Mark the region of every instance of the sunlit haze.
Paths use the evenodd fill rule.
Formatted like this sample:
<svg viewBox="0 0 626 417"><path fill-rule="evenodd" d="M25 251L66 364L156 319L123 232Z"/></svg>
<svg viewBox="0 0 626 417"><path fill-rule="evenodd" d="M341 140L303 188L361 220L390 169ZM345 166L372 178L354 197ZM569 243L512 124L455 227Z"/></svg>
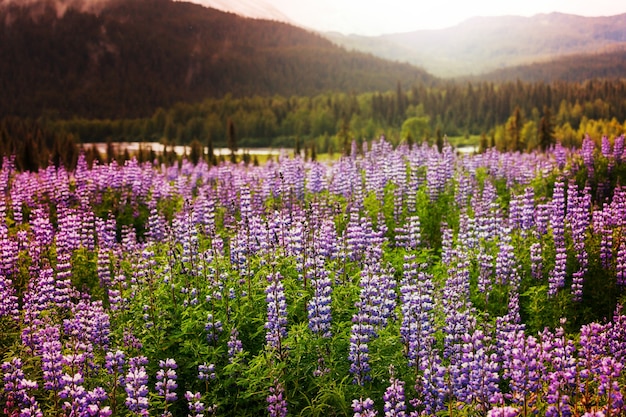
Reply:
<svg viewBox="0 0 626 417"><path fill-rule="evenodd" d="M529 0L512 2L508 1L496 2L489 0L468 1L464 0L440 0L432 2L397 0L257 0L224 0L220 3L232 5L231 10L236 11L238 3L244 3L249 7L253 4L255 9L266 5L277 10L289 18L293 23L320 31L336 31L346 34L376 35L390 33L405 32L423 29L439 29L453 26L469 18L477 16L492 16L509 15L530 16L541 13L559 12L587 16L605 16L626 13L626 2L611 0ZM206 4L216 0L190 0L199 3Z"/></svg>

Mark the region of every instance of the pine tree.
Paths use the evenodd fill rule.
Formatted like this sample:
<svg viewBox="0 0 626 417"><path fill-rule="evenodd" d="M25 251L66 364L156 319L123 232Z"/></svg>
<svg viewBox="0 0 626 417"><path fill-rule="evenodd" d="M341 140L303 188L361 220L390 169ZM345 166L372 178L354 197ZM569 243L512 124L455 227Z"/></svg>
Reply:
<svg viewBox="0 0 626 417"><path fill-rule="evenodd" d="M210 132L207 132L207 162L209 166L213 165L213 166L217 164L217 161L214 152L214 148L212 138Z"/></svg>
<svg viewBox="0 0 626 417"><path fill-rule="evenodd" d="M521 131L523 126L523 122L519 106L516 106L513 115L510 119L508 129L511 141L510 145L506 147L513 151L523 151L523 146L521 138Z"/></svg>
<svg viewBox="0 0 626 417"><path fill-rule="evenodd" d="M554 128L552 123L552 119L551 112L548 106L544 106L543 112L543 116L540 121L538 135L539 142L541 149L545 151L551 147L554 143Z"/></svg>
<svg viewBox="0 0 626 417"><path fill-rule="evenodd" d="M237 142L236 135L235 127L233 121L229 118L227 122L227 145L231 153L230 157L231 163L236 163Z"/></svg>

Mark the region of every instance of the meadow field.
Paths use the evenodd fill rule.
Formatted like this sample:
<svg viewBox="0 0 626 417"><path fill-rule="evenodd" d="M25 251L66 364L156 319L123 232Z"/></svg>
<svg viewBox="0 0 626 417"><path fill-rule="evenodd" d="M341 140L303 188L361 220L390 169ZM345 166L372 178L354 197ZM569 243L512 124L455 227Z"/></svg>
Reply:
<svg viewBox="0 0 626 417"><path fill-rule="evenodd" d="M74 171L53 164L34 172L16 170L13 158L4 157L0 171L0 406L6 416L379 416L543 416L614 417L626 415L626 311L626 156L623 137L586 137L578 150L556 144L546 151L459 153L450 145L392 145L382 138L353 148L349 154L319 163L284 153L258 166L223 162L216 166L182 160L170 165L130 161L88 164L82 154Z"/></svg>

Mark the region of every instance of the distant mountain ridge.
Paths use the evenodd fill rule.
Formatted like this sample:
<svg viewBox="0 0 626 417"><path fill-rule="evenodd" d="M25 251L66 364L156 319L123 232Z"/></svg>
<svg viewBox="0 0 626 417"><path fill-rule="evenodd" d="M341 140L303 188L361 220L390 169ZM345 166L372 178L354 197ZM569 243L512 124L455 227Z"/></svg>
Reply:
<svg viewBox="0 0 626 417"><path fill-rule="evenodd" d="M621 47L614 50L615 51L560 56L544 61L498 69L493 71L475 76L462 77L469 81L475 81L504 82L520 80L526 82L539 82L548 83L556 81L573 82L582 82L594 79L604 79L608 80L621 79L626 79L626 47Z"/></svg>
<svg viewBox="0 0 626 417"><path fill-rule="evenodd" d="M297 26L291 19L279 10L269 3L263 0L191 0L191 2L219 10L234 13L240 16L249 18L271 20L287 23ZM176 0L180 2L185 0Z"/></svg>
<svg viewBox="0 0 626 417"><path fill-rule="evenodd" d="M510 16L473 18L451 28L436 30L422 30L411 32L368 37L351 35L347 36L336 33L324 33L325 37L346 48L367 52L388 59L411 63L420 66L436 76L449 77L476 75L503 68L550 60L566 55L607 52L626 47L626 14L603 17L585 17L560 13L549 13L530 17Z"/></svg>
<svg viewBox="0 0 626 417"><path fill-rule="evenodd" d="M268 95L312 95L330 91L360 92L393 90L399 82L407 87L415 83L432 83L436 79L415 66L392 62L366 54L346 51L318 34L280 22L246 18L190 3L168 0L121 0L97 1L97 10L90 7L96 3L78 0L30 0L24 4L17 1L0 1L0 114L37 117L43 114L62 117L132 118L150 115L159 107L168 107L177 102L196 102L208 97Z"/></svg>

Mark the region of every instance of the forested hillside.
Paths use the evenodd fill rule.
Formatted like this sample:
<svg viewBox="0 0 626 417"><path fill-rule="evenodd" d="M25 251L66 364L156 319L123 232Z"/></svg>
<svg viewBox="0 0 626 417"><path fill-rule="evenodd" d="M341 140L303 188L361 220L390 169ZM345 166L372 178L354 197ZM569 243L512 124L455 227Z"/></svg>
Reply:
<svg viewBox="0 0 626 417"><path fill-rule="evenodd" d="M400 131L406 119L419 118L425 121L424 128L414 140L437 136L436 132L452 136L487 133L508 120L518 107L527 120L534 120L539 123L545 108L549 109L553 124L568 123L575 130L586 120L608 120L614 117L621 121L626 120L626 81L590 80L584 83L528 83L520 82L492 83L488 82L466 83L447 83L440 87L415 86L407 91L397 87L394 91L361 94L331 93L310 97L267 97L210 99L196 104L179 104L169 109L160 109L149 118L119 121L76 119L68 121L46 121L58 131L73 132L81 141L132 140L138 138L182 144L210 137L217 144L226 144L228 119L234 123L239 139L248 146L285 146L284 138L292 141L297 136L304 140L319 139L337 134L359 139L372 139L384 133L395 143L406 138Z"/></svg>
<svg viewBox="0 0 626 417"><path fill-rule="evenodd" d="M521 80L529 82L542 82L549 83L553 81L582 82L593 78L612 79L626 78L626 48L612 51L584 54L578 54L556 57L534 63L499 69L479 76L466 78L475 81L490 81L497 82Z"/></svg>
<svg viewBox="0 0 626 417"><path fill-rule="evenodd" d="M110 0L98 11L77 7L81 2L73 2L69 8L60 10L49 0L23 5L15 1L0 6L0 114L35 117L45 114L56 117L127 118L151 115L158 107L168 107L177 102L197 102L209 97L221 97L227 93L237 96L268 95L313 95L328 91L383 91L395 88L397 81L407 85L418 82L432 83L433 78L417 67L387 61L362 53L348 52L316 34L283 23L249 19L188 3L168 0Z"/></svg>
<svg viewBox="0 0 626 417"><path fill-rule="evenodd" d="M583 136L588 133L599 140L603 135L616 136L626 131L626 80L590 80L583 83L544 83L506 82L447 83L438 87L416 86L406 91L399 86L394 90L372 93L327 93L314 96L226 97L219 99L207 99L198 103L180 103L169 108L160 108L149 117L117 120L80 118L62 119L43 117L34 122L11 118L0 119L0 154L17 154L19 167L43 166L51 159L71 164L77 153L69 153L66 159L62 151L74 143L117 141L155 141L170 145L199 143L219 147L227 146L229 137L234 136L240 148L259 147L300 147L319 152L344 152L350 148L352 141L369 141L384 134L391 143L428 141L435 142L445 136L482 135L482 147L495 146L503 150L525 150L548 146L558 140L565 146L580 146Z"/></svg>

